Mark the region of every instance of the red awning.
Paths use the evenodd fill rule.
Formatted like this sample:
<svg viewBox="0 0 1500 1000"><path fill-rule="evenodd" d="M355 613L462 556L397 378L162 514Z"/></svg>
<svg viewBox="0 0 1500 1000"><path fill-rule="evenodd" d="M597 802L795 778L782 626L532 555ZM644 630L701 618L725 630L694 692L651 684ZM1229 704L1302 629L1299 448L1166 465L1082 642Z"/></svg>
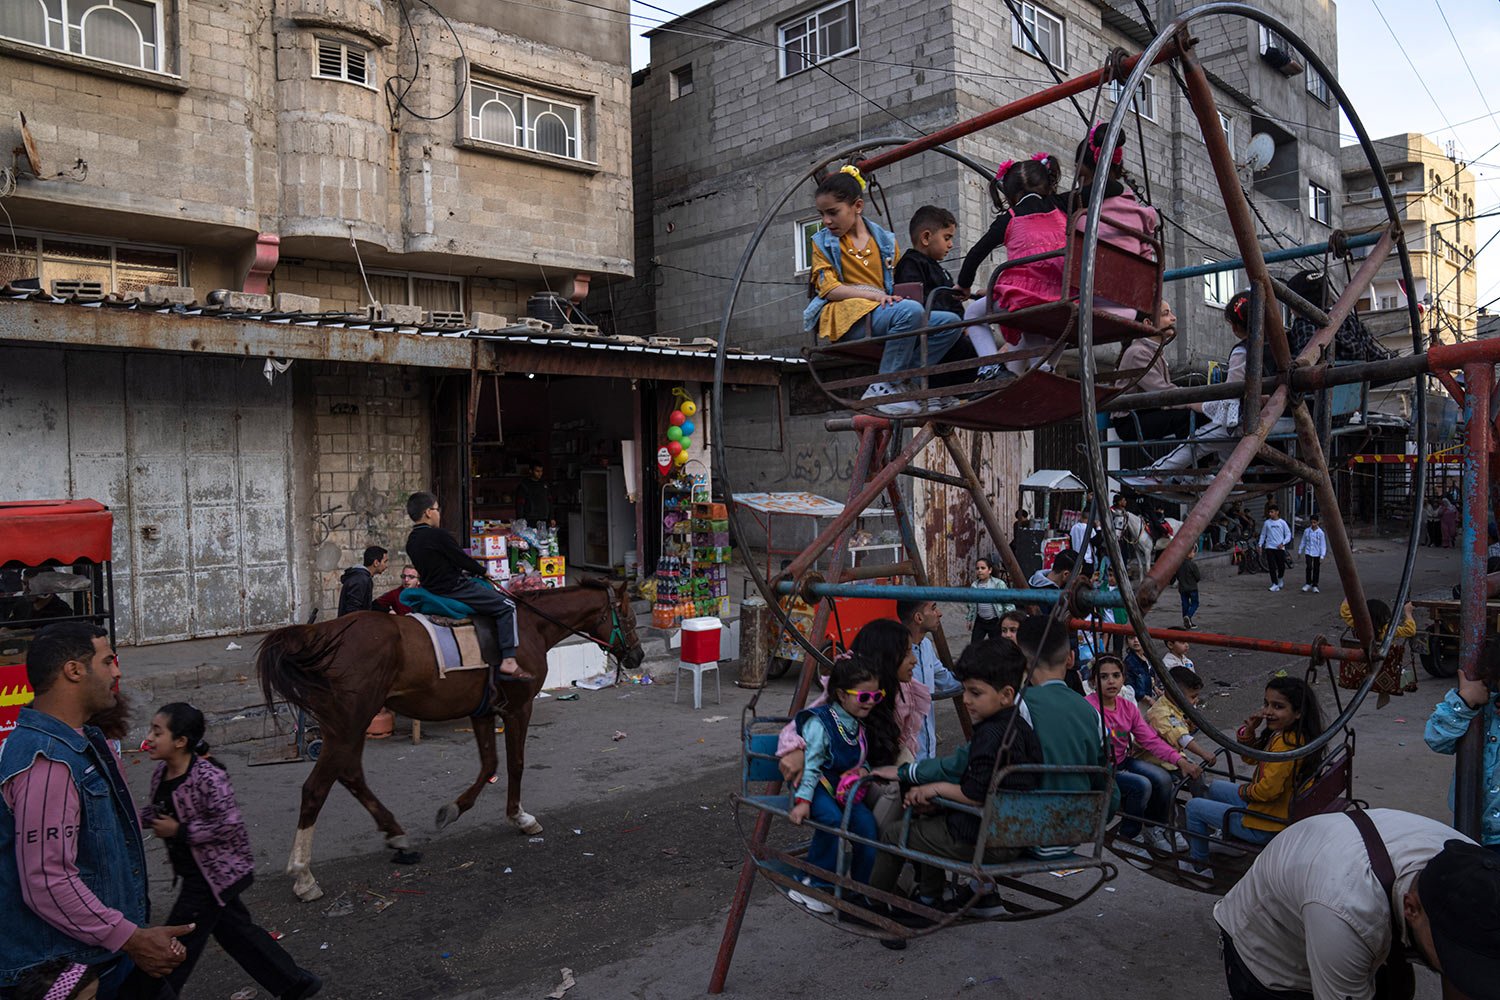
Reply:
<svg viewBox="0 0 1500 1000"><path fill-rule="evenodd" d="M39 566L51 560L66 565L81 560L99 563L111 560L112 515L104 505L93 499L0 502L0 566L15 562L27 566Z"/></svg>

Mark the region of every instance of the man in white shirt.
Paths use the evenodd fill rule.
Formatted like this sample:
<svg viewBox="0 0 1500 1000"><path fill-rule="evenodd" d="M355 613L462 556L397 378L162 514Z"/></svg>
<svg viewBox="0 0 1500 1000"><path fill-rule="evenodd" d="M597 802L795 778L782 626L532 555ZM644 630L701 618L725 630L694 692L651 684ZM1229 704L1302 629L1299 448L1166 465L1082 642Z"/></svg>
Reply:
<svg viewBox="0 0 1500 1000"><path fill-rule="evenodd" d="M1434 819L1396 810L1376 809L1367 811L1390 857L1395 886L1388 897L1375 873L1362 834L1348 814L1328 814L1301 820L1273 838L1242 880L1215 907L1231 998L1235 1000L1368 1000L1376 995L1376 974L1395 947L1405 950L1442 976L1445 1000L1493 998L1500 983L1500 855L1486 850ZM1393 914L1402 939L1393 943Z"/></svg>
<svg viewBox="0 0 1500 1000"><path fill-rule="evenodd" d="M1267 506L1258 544L1262 551L1271 580L1270 591L1279 591L1283 589L1283 579L1287 565L1286 546L1292 541L1292 532L1286 521L1281 518L1279 509L1274 503Z"/></svg>
<svg viewBox="0 0 1500 1000"><path fill-rule="evenodd" d="M1099 527L1097 520L1092 521L1087 516L1071 525L1069 530L1070 546L1082 564L1081 572L1087 577L1092 577L1096 564L1093 542Z"/></svg>
<svg viewBox="0 0 1500 1000"><path fill-rule="evenodd" d="M935 601L898 601L896 607L898 620L907 627L916 661L912 679L927 686L932 693L933 700L918 736L919 744L916 759L921 760L936 756L935 716L937 703L941 699L954 697L962 693L962 686L938 655L931 633L940 627L941 611Z"/></svg>
<svg viewBox="0 0 1500 1000"><path fill-rule="evenodd" d="M1320 565L1327 552L1327 540L1318 515L1314 514L1310 517L1308 526L1304 531L1298 546L1298 552L1304 557L1306 582L1302 588L1303 592L1318 593Z"/></svg>

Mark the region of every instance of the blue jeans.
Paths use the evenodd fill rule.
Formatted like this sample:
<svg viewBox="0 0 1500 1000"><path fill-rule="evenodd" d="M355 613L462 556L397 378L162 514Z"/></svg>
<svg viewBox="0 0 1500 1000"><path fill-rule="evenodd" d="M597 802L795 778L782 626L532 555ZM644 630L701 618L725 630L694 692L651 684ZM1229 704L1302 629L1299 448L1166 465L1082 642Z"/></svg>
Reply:
<svg viewBox="0 0 1500 1000"><path fill-rule="evenodd" d="M1121 812L1126 814L1120 823L1119 834L1131 838L1140 832L1142 825L1138 817L1143 817L1157 823L1168 823L1173 795L1173 777L1159 766L1137 758L1129 758L1123 763L1116 766L1115 780L1121 795Z"/></svg>
<svg viewBox="0 0 1500 1000"><path fill-rule="evenodd" d="M837 872L839 839L833 835L815 830L807 854L807 862L830 872ZM816 789L811 803L810 818L815 821L836 828L842 823L843 809L831 795L820 784ZM851 862L850 874L857 882L868 883L877 853L874 847L850 842ZM877 823L869 808L860 802L852 811L849 827L849 831L876 841L879 837Z"/></svg>
<svg viewBox="0 0 1500 1000"><path fill-rule="evenodd" d="M1254 844L1267 844L1277 832L1246 828L1243 823L1243 813L1237 813L1229 817L1226 825L1225 816L1230 810L1247 808L1247 803L1239 796L1239 784L1232 781L1215 780L1209 785L1205 796L1192 799L1188 804L1186 824L1189 832L1190 856L1196 862L1203 863L1209 859L1209 844L1206 834L1213 830L1222 829L1225 835Z"/></svg>
<svg viewBox="0 0 1500 1000"><path fill-rule="evenodd" d="M1190 619L1195 615L1199 607L1199 594L1197 590L1191 591L1180 591L1180 597L1182 614L1185 619Z"/></svg>
<svg viewBox="0 0 1500 1000"><path fill-rule="evenodd" d="M912 299L904 299L893 304L879 306L845 333L843 339L851 342L869 336L879 339L920 329L923 324L924 305ZM893 374L909 370L920 362L919 338L913 336L892 341L884 346L879 370L881 374ZM927 335L927 365L937 364L963 333L961 325ZM954 313L933 311L928 325L937 325L960 322L960 317Z"/></svg>

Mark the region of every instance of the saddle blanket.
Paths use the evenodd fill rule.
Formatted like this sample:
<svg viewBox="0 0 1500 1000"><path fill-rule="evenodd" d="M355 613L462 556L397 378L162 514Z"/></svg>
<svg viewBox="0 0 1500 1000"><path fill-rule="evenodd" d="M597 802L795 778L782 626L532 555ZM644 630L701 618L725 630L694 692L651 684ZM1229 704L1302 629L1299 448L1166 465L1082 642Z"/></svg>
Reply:
<svg viewBox="0 0 1500 1000"><path fill-rule="evenodd" d="M475 626L471 624L450 625L440 623L450 620L413 612L409 617L421 624L431 640L440 678L445 677L448 672L487 668L487 663Z"/></svg>

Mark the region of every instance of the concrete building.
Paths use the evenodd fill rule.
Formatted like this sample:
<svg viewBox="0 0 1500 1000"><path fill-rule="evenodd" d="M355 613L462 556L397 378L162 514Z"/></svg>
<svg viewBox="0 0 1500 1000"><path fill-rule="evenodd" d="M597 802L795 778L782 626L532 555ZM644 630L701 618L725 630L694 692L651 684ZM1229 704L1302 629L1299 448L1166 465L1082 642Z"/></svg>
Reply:
<svg viewBox="0 0 1500 1000"><path fill-rule="evenodd" d="M634 76L638 272L632 293L650 305L642 312L660 328L708 335L717 328L727 282L766 208L813 162L864 139L932 131L1041 89L1053 80L1006 7L963 0L881 3L720 0L651 32L651 65ZM1258 209L1267 246L1318 241L1340 222L1342 200L1337 138L1338 114L1323 82L1284 54L1281 40L1245 19L1221 18L1194 24L1200 56L1214 83L1222 127L1241 156L1254 133L1270 133L1276 154L1264 172L1242 175ZM1131 127L1126 164L1170 221L1162 233L1169 267L1237 256L1196 121L1165 68L1152 71L1138 104L1145 156ZM764 392L726 432L737 488L808 488L841 497L854 449L822 429L828 403L814 387L794 381L776 398ZM799 315L806 301L807 238L817 224L808 183L778 213L749 268L731 336L733 344L778 353L804 348ZM903 240L912 210L925 202L947 206L960 220L953 268L994 217L985 177L940 155L928 154L881 171L875 217ZM1099 67L1116 45L1136 52L1150 37L1132 3L1052 0L1017 5L1025 22L1065 78ZM1168 286L1183 331L1169 357L1177 374L1205 373L1231 346L1220 308L1242 283L1242 275L1225 275ZM1077 429L1066 425L1031 434L983 435L965 444L989 473L997 506L1012 510L1019 481L1034 468L1076 468ZM958 141L955 149L987 165L1046 149L1069 163L1085 129L1076 110L1063 102ZM979 536L970 503L946 487L923 483L913 487L935 577L955 580L965 574ZM1336 68L1334 5L1280 1L1270 4ZM1113 88L1103 89L1096 119L1112 108ZM941 470L947 461L934 453L922 463ZM1096 95L1084 94L1079 101L1086 114ZM764 451L768 438L785 446Z"/></svg>
<svg viewBox="0 0 1500 1000"><path fill-rule="evenodd" d="M116 510L115 569L121 636L137 642L226 633L287 623L335 606L339 572L371 542L390 547L395 567L408 525L401 504L413 489L438 487L448 527L466 536L472 519L509 518L518 465L533 458L546 464L563 524L578 503L581 468L622 463L620 439L637 439L669 385L700 383L711 371L702 353L602 339L576 317L543 339L541 323L523 323L532 295L551 289L580 300L592 279L629 277L634 251L626 0L606 0L618 18L561 17L533 6L449 0L436 9L363 0L302 0L295 4L112 0L97 4L0 0L0 145L32 149L0 177L0 200L11 222L0 248L0 444L10 469L0 499L95 497ZM746 378L777 382L777 366L748 364Z"/></svg>

